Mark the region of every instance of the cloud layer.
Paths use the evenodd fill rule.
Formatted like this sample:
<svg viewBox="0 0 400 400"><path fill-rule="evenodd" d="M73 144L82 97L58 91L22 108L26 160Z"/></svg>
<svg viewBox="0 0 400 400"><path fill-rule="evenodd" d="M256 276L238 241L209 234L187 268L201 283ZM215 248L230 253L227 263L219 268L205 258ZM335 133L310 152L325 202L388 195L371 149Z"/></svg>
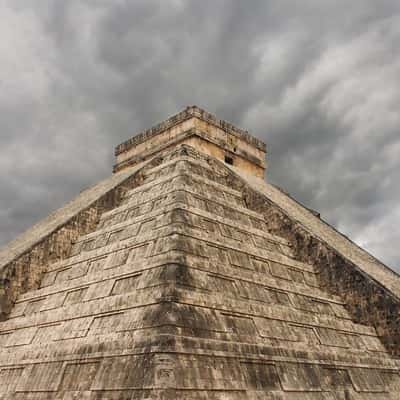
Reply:
<svg viewBox="0 0 400 400"><path fill-rule="evenodd" d="M5 0L0 3L0 147L0 245L5 243L88 186L111 172L114 145L191 104L196 104L248 130L266 142L269 148L269 180L279 185L304 204L321 212L322 217L388 264L400 271L400 184L400 85L400 3L395 0L316 1L262 0L241 1L229 0L107 1Z"/></svg>

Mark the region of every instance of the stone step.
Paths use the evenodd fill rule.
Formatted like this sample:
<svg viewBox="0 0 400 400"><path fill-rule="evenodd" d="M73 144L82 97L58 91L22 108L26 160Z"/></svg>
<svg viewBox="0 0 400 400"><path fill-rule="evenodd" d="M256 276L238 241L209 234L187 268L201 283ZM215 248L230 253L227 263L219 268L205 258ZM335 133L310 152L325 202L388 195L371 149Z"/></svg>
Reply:
<svg viewBox="0 0 400 400"><path fill-rule="evenodd" d="M175 192L175 196L169 199L170 202L154 210L140 216L135 216L116 223L111 226L99 227L94 231L88 234L82 236L76 240L75 244L85 242L100 235L106 235L111 234L122 229L126 229L136 224L161 216L177 208L182 209L182 217L188 225L203 230L208 230L209 235L217 235L221 237L225 237L243 242L250 236L255 246L261 247L272 248L278 251L282 251L286 254L291 254L291 247L288 241L278 236L270 234L251 225L245 225L239 222L216 215L204 210L187 205L183 200L182 196L179 196L180 192ZM162 218L157 219L162 224Z"/></svg>
<svg viewBox="0 0 400 400"><path fill-rule="evenodd" d="M310 287L293 281L279 280L270 275L251 271L239 278L235 267L219 265L217 270L211 263L188 257L184 258L182 253L176 252L170 255L149 259L143 258L143 252L139 258L136 248L134 254L127 254L121 265L107 268L107 259L96 259L91 267L91 260L87 261L85 266L79 266L87 272L80 277L68 280L58 280L54 278L52 283L40 289L27 292L19 298L11 316L15 316L22 312L22 303L34 302L55 294L66 293L113 279L119 278L127 275L141 273L162 267L167 271L172 268L179 269L179 274L186 274L191 280L191 284L203 290L210 291L214 290L213 279L226 280L225 286L228 285L233 289L232 293L226 293L226 296L241 297L264 302L270 300L267 294L263 299L263 294L266 290L293 296L300 296L322 304L331 304L338 316L342 318L345 313L342 300L337 296L330 295L315 287ZM169 281L174 276L168 273ZM64 273L62 268L59 272ZM306 310L312 308L309 306ZM346 314L345 318L349 318Z"/></svg>
<svg viewBox="0 0 400 400"><path fill-rule="evenodd" d="M155 327L144 328L134 331L114 331L109 327L102 330L96 330L92 334L72 339L66 335L63 339L52 342L46 339L56 336L56 329L43 331L41 336L33 343L19 346L0 349L1 363L0 368L7 366L20 366L33 363L46 362L72 361L78 357L82 360L86 360L141 353L144 347L151 345L152 352L165 352L203 357L212 356L236 359L235 354L240 354L240 360L250 362L258 357L258 362L305 364L336 367L341 369L353 367L391 372L399 368L400 362L391 358L384 353L367 353L353 349L343 349L318 345L280 341L261 343L250 341L246 342L245 337L227 333L223 339L216 338L198 337L197 346L191 346L196 339L193 335L189 336L180 334L176 328L162 324Z"/></svg>
<svg viewBox="0 0 400 400"><path fill-rule="evenodd" d="M173 175L170 175L158 180L147 187L146 185L142 185L134 189L135 191L134 195L126 196L125 200L119 207L104 213L102 218L106 218L109 216L114 214L120 210L125 209L129 207L138 206L151 200L159 197L178 189L186 189L196 195L201 196L205 199L216 201L229 208L233 208L239 206L253 214L256 218L260 218L259 214L252 212L245 207L243 201L241 194L237 194L233 195L227 191L207 190L207 187L203 187L202 184L203 178L194 176L187 173L180 172ZM195 184L192 184L194 179L198 179L200 181L194 181Z"/></svg>
<svg viewBox="0 0 400 400"><path fill-rule="evenodd" d="M161 185L167 182L173 181L181 177L185 177L185 182L193 186L198 185L203 187L203 189L209 189L205 191L206 194L215 192L219 194L228 194L230 200L232 196L238 200L242 200L242 192L232 189L229 185L225 185L199 175L193 174L188 171L177 171L173 173L159 178L151 182L143 184L128 191L127 190L126 197L131 197L144 192L157 190L159 185Z"/></svg>
<svg viewBox="0 0 400 400"><path fill-rule="evenodd" d="M3 322L0 326L0 333L4 340L8 334L14 335L12 339L7 339L10 344L19 345L26 341L31 342L36 333L38 327L55 324L62 324L62 331L69 331L68 326L72 323L79 327L74 329L80 331L82 326L89 327L95 318L110 320L110 314L118 314L117 320L128 325L134 321L140 322L140 310L145 310L149 305L166 301L173 301L181 304L180 309L194 307L198 310L208 309L207 313L213 322L215 329L225 331L219 320L225 320L228 315L226 323L251 332L256 328L258 332L266 332L270 329L280 335L287 324L321 330L327 342L336 340L333 332L327 332L332 329L344 338L337 339L337 343L346 343L353 338L361 343L357 338L367 336L372 338L364 344L373 351L379 344L376 340L376 333L373 328L357 324L349 320L342 319L332 315L311 313L303 310L295 309L292 305L274 304L264 304L245 299L228 297L219 293L198 291L193 288L187 289L175 283L160 283L155 281L153 286L141 288L125 294L126 285L115 286L114 281L103 283L103 294L94 290L85 292L80 300L89 292L91 297L79 302L70 302L63 306L48 303L43 305L42 311L28 316L20 316ZM292 339L302 333L291 333ZM176 316L182 317L178 311ZM267 333L260 335L269 337ZM234 316L230 310L235 310ZM314 333L308 329L308 334ZM126 314L123 318L119 314ZM213 314L218 313L218 318ZM285 335L290 336L288 331ZM168 300L172 294L172 299ZM277 321L273 323L268 321ZM221 304L224 299L225 303Z"/></svg>

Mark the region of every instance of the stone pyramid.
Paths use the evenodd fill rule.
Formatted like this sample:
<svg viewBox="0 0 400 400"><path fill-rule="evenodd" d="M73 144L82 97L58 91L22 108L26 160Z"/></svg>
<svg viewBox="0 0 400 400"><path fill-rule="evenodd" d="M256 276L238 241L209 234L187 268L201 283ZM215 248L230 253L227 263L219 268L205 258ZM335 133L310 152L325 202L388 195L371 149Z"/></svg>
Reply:
<svg viewBox="0 0 400 400"><path fill-rule="evenodd" d="M314 212L302 206L278 188L264 181L266 145L246 133L194 106L184 111L117 147L115 173L39 223L0 251L0 399L113 399L194 399L340 400L375 400L400 399L399 323L400 279L396 274L328 225Z"/></svg>

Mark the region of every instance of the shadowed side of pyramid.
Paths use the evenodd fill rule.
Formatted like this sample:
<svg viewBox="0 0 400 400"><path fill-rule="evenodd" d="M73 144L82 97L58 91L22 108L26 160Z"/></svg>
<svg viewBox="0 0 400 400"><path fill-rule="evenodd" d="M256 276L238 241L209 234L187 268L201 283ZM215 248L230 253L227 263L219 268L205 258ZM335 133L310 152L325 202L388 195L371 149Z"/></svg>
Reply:
<svg viewBox="0 0 400 400"><path fill-rule="evenodd" d="M249 197L251 190L235 171L211 155L199 151L184 142L161 150L156 162L150 162L140 169L140 177L126 191L119 205L102 213L95 230L79 237L75 242L68 257L48 265L42 278L40 288L21 293L7 319L0 324L0 399L151 399L308 399L312 400L371 399L395 399L400 388L399 361L390 354L378 336L376 328L355 318L343 297L331 290L318 266L300 260L293 242L287 238L274 234L265 216Z"/></svg>

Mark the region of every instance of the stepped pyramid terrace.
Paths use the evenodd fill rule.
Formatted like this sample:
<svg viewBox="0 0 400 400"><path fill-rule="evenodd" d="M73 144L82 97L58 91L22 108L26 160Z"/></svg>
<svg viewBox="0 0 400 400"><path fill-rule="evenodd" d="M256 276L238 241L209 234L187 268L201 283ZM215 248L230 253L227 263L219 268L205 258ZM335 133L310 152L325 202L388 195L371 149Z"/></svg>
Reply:
<svg viewBox="0 0 400 400"><path fill-rule="evenodd" d="M84 192L0 250L0 399L31 400L66 399L105 400L151 399L224 400L400 400L400 280L399 276L326 223L316 214L264 179L266 164L266 145L246 132L194 106L117 146L114 170L110 177Z"/></svg>

